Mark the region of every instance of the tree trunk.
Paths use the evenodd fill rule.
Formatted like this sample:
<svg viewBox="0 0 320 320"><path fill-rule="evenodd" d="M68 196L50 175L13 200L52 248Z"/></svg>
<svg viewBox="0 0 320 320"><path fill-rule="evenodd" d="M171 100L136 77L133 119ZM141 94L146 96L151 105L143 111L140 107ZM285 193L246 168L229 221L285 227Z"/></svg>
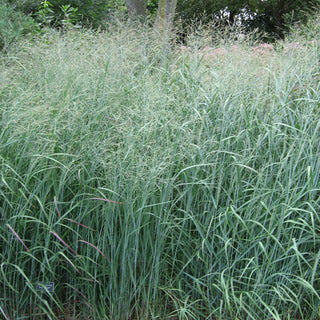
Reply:
<svg viewBox="0 0 320 320"><path fill-rule="evenodd" d="M147 4L148 0L126 0L126 3L129 17L132 18L139 16L144 16L146 13Z"/></svg>
<svg viewBox="0 0 320 320"><path fill-rule="evenodd" d="M280 0L278 4L278 7L274 7L273 10L272 14L273 14L274 23L275 27L275 31L278 36L278 37L282 38L283 24L283 19L282 14L283 16L282 5L283 1Z"/></svg>
<svg viewBox="0 0 320 320"><path fill-rule="evenodd" d="M163 36L168 35L168 33L172 24L175 13L177 2L177 0L159 0L159 2L156 20L155 25L156 30L160 32L159 33L163 35Z"/></svg>
<svg viewBox="0 0 320 320"><path fill-rule="evenodd" d="M236 12L235 12L231 10L229 12L229 23L232 27L234 25L235 21Z"/></svg>
<svg viewBox="0 0 320 320"><path fill-rule="evenodd" d="M273 7L272 16L273 14L274 23L275 27L275 31L278 36L278 37L283 38L284 34L284 26L285 28L284 21L284 14L288 12L288 1L286 0L279 0L278 2L278 6Z"/></svg>

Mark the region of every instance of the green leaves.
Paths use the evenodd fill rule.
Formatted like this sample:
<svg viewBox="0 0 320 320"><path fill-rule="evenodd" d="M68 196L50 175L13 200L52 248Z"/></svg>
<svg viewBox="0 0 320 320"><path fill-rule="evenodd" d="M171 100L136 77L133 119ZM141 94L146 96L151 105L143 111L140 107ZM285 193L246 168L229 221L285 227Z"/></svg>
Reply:
<svg viewBox="0 0 320 320"><path fill-rule="evenodd" d="M15 9L2 1L0 1L0 49L6 49L12 44L18 40L22 39L26 34L32 32L35 28L35 24L32 18L26 16L21 12Z"/></svg>
<svg viewBox="0 0 320 320"><path fill-rule="evenodd" d="M38 18L40 22L40 26L50 26L54 19L54 12L52 8L53 6L50 1L45 0L41 2L41 4L38 9Z"/></svg>

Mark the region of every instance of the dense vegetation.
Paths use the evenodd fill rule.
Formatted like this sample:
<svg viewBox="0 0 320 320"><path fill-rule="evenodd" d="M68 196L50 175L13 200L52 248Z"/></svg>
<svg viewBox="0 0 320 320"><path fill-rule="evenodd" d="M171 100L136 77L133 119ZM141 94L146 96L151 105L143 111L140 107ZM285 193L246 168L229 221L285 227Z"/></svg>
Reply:
<svg viewBox="0 0 320 320"><path fill-rule="evenodd" d="M265 32L269 40L276 38L283 38L288 28L298 22L305 22L309 14L315 11L320 4L319 0L230 0L179 0L177 3L177 12L179 17L186 23L187 23L197 18L205 21L214 19L231 25L241 23L246 30L252 30L256 28L261 32Z"/></svg>
<svg viewBox="0 0 320 320"><path fill-rule="evenodd" d="M21 12L17 11L6 3L0 0L0 50L4 50L14 42L33 30L35 26L33 19L25 15Z"/></svg>
<svg viewBox="0 0 320 320"><path fill-rule="evenodd" d="M162 0L165 2L177 2L175 13L176 22L185 29L180 31L184 34L187 32L188 26L196 21L203 23L214 20L217 28L218 24L223 28L227 25L241 25L246 32L251 32L256 29L265 34L265 40L272 41L279 38L283 39L286 33L291 27L297 23L306 22L308 16L318 10L320 6L320 0L204 0ZM159 0L0 0L0 2L10 3L13 7L15 11L19 10L32 17L35 21L41 25L44 23L59 28L63 25L62 21L66 19L75 24L96 29L105 27L106 21L110 21L114 15L122 14L131 16L129 7L139 3L144 3L143 8L144 14L149 20L149 22L153 21L157 13Z"/></svg>
<svg viewBox="0 0 320 320"><path fill-rule="evenodd" d="M0 316L5 319L240 319L310 320L320 318L320 180L320 23L319 19L310 19L307 24L293 30L286 40L271 45L257 42L253 35L223 32L219 37L210 27L196 28L188 34L183 47L159 41L158 34L147 25L113 21L104 32L68 29L40 31L7 47L0 56ZM54 282L54 291L45 289L45 283Z"/></svg>

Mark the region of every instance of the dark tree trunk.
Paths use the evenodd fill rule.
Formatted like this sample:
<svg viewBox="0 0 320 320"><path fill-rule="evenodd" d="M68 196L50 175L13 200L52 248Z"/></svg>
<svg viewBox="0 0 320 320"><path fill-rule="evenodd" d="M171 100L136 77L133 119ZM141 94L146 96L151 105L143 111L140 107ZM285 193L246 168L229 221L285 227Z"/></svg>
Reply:
<svg viewBox="0 0 320 320"><path fill-rule="evenodd" d="M285 25L284 24L284 15L286 12L288 5L287 0L279 0L278 5L273 7L272 14L274 20L275 32L279 38L283 38L284 34Z"/></svg>
<svg viewBox="0 0 320 320"><path fill-rule="evenodd" d="M229 13L229 24L232 25L234 24L235 20L235 14L236 16L235 12L231 11Z"/></svg>
<svg viewBox="0 0 320 320"><path fill-rule="evenodd" d="M126 3L129 16L131 18L138 16L144 16L146 13L147 4L147 0L126 0Z"/></svg>

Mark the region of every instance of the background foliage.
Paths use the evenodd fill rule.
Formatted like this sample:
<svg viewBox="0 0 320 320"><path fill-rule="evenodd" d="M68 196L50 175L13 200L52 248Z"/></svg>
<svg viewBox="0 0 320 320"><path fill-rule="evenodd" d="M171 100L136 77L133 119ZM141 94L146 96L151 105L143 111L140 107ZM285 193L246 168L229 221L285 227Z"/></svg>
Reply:
<svg viewBox="0 0 320 320"><path fill-rule="evenodd" d="M4 49L6 48L15 41L23 36L29 32L32 31L35 25L33 20L29 17L25 15L21 12L16 10L10 6L5 2L1 0L0 3L0 49Z"/></svg>
<svg viewBox="0 0 320 320"><path fill-rule="evenodd" d="M179 22L179 26L187 30L191 23L196 20L202 23L215 21L215 28L221 27L224 28L226 24L231 25L235 23L240 24L245 32L250 32L255 29L266 35L265 40L273 40L276 38L283 38L285 32L287 32L291 26L297 23L306 22L309 14L316 11L320 4L320 0L270 0L266 1L254 0L203 0L199 1L191 0L180 0L177 2L176 19ZM86 0L82 1L78 0L50 0L53 18L51 22L51 26L61 27L61 22L65 17L65 13L61 8L67 5L78 11L74 18L74 24L96 28L100 27L104 28L107 21L111 19L114 14L126 14L126 5L125 0ZM19 0L15 1L11 0L6 0L17 10L22 10L25 14L30 15L37 21L39 21L39 11L44 1L38 0ZM158 4L158 0L149 0L147 8L149 18L155 17ZM183 34L186 32L179 30Z"/></svg>
<svg viewBox="0 0 320 320"><path fill-rule="evenodd" d="M285 31L288 31L289 27L298 22L306 22L308 17L320 4L319 0L270 0L266 1L254 0L204 0L200 1L190 0L179 0L177 7L178 16L186 23L190 23L192 20L197 19L206 22L210 20L222 21L222 27L226 23L230 25L234 23L241 23L244 28L248 31L252 31L257 27L259 31L269 35L269 41L273 38L282 38Z"/></svg>

